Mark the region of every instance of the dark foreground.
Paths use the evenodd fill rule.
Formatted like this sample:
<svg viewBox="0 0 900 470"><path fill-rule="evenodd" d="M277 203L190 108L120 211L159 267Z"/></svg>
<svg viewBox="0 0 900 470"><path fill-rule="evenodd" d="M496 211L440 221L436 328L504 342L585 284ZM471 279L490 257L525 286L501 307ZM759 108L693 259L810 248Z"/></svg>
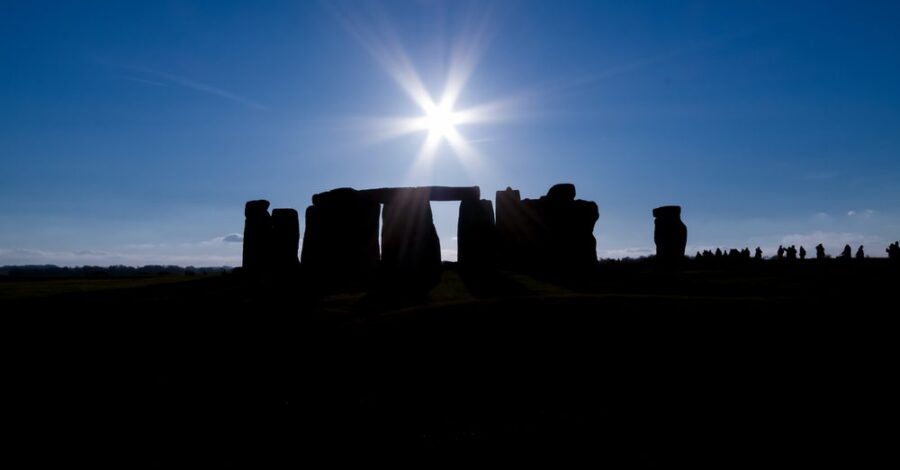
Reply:
<svg viewBox="0 0 900 470"><path fill-rule="evenodd" d="M758 264L735 267L693 266L681 272L659 272L646 263L607 264L594 276L574 281L505 273L476 280L449 267L440 285L424 297L405 298L392 294L323 291L298 281L264 281L233 275L53 294L52 288L31 286L40 294L8 295L2 300L6 444L37 467L48 461L129 467L266 467L373 458L410 459L426 451L436 461L488 452L504 460L592 461L613 467L862 465L895 461L893 428L898 419L896 317L900 270L878 259L857 263Z"/></svg>

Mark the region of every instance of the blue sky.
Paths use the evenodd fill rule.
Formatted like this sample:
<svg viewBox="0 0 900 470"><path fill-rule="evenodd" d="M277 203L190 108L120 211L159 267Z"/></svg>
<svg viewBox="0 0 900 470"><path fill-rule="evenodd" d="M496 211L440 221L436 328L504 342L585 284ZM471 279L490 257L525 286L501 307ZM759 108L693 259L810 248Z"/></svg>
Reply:
<svg viewBox="0 0 900 470"><path fill-rule="evenodd" d="M595 230L600 257L641 256L652 251L652 207L680 203L689 231L689 248L761 246L768 252L784 242L811 246L821 241L833 253L845 243L862 244L875 256L900 236L900 8L897 2L556 2L523 0L514 2L413 1L365 2L2 2L0 16L0 263L239 265L240 243L225 240L243 229L243 201L266 197L277 207L306 208L313 193L341 186L361 188L404 185L479 185L486 198L509 185L537 198L556 182L575 182L580 198L597 201L601 214ZM483 119L456 127L467 151L439 140L422 168L423 130L384 139L391 121L424 115L403 84L412 71L435 102L442 98L450 75L461 69L468 72L453 111L489 105ZM448 260L455 252L456 203L434 203L436 224Z"/></svg>

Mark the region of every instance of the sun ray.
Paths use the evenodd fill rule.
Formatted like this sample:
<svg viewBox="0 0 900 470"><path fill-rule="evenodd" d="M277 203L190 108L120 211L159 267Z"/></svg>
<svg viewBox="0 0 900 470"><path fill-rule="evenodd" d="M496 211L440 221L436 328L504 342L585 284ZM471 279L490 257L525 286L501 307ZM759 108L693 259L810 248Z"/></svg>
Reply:
<svg viewBox="0 0 900 470"><path fill-rule="evenodd" d="M462 30L451 43L447 73L442 94L433 94L428 90L383 11L374 4L362 9L368 20L360 15L360 10L338 5L328 7L343 25L358 41L395 83L421 111L421 115L413 117L389 118L372 121L377 128L375 140L380 141L401 137L419 132L426 134L410 168L409 178L421 178L430 172L444 142L470 175L476 176L483 163L478 151L461 132L460 127L495 122L509 118L509 100L485 103L458 110L457 106L484 52L490 33L492 9L474 8L467 12Z"/></svg>

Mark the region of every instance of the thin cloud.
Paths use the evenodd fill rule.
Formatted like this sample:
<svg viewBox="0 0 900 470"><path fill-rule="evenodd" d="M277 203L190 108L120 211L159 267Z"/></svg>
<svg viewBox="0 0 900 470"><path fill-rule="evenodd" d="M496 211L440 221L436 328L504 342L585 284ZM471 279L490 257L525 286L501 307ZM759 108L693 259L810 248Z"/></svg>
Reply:
<svg viewBox="0 0 900 470"><path fill-rule="evenodd" d="M866 209L862 211L857 211L851 210L847 212L847 216L850 217L870 218L876 214L876 211L871 209Z"/></svg>
<svg viewBox="0 0 900 470"><path fill-rule="evenodd" d="M818 212L814 214L813 213L812 219L813 221L820 222L830 222L834 220L834 219L831 215L826 212Z"/></svg>
<svg viewBox="0 0 900 470"><path fill-rule="evenodd" d="M0 266L9 265L42 265L75 266L95 265L100 266L120 265L137 266L149 265L212 266L238 266L242 263L239 246L231 244L221 244L219 249L213 249L202 244L195 244L190 246L150 250L131 250L124 248L112 251L83 250L61 251L38 249L0 249Z"/></svg>
<svg viewBox="0 0 900 470"><path fill-rule="evenodd" d="M644 57L628 62L605 68L583 76L563 85L561 89L571 89L594 85L596 82L624 74L638 71L654 65L715 48L734 40L753 34L764 26L761 26L733 32L713 37L682 48L675 49Z"/></svg>
<svg viewBox="0 0 900 470"><path fill-rule="evenodd" d="M148 75L153 78L133 77L134 76L126 77L130 80L155 86L174 85L184 88L231 101L252 109L265 110L269 108L252 99L242 96L238 94L218 87L211 84L202 82L183 76L144 67L132 67L131 70Z"/></svg>
<svg viewBox="0 0 900 470"><path fill-rule="evenodd" d="M225 242L242 243L243 241L243 236L239 234L229 234L223 238L224 243Z"/></svg>
<svg viewBox="0 0 900 470"><path fill-rule="evenodd" d="M650 256L655 253L654 249L647 247L630 247L628 248L605 250L601 253L601 258L606 259L616 259L637 258Z"/></svg>

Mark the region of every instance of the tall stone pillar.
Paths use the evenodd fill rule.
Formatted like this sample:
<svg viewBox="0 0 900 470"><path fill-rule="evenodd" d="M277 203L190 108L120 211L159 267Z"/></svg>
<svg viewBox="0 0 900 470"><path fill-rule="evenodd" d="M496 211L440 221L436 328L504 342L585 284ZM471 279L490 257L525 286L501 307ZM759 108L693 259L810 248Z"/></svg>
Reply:
<svg viewBox="0 0 900 470"><path fill-rule="evenodd" d="M687 226L680 220L681 206L664 206L653 209L653 215L655 218L655 223L654 239L657 251L656 254L657 260L664 263L677 263L684 259L687 239Z"/></svg>
<svg viewBox="0 0 900 470"><path fill-rule="evenodd" d="M386 274L398 282L408 284L409 287L420 288L430 287L439 280L441 269L441 256L439 240L434 224L429 199L428 189L413 188L399 193L384 204L382 215L382 266Z"/></svg>
<svg viewBox="0 0 900 470"><path fill-rule="evenodd" d="M305 270L312 278L327 282L342 282L362 280L374 272L377 266L379 257L378 228L380 209L379 203L350 188L342 188L314 195L313 204L307 208L305 216L306 223L301 256L301 262Z"/></svg>
<svg viewBox="0 0 900 470"><path fill-rule="evenodd" d="M464 199L460 203L457 238L458 262L462 269L478 269L494 267L496 261L496 236L494 224L494 213L492 204L490 200Z"/></svg>
<svg viewBox="0 0 900 470"><path fill-rule="evenodd" d="M296 270L299 266L298 252L299 246L299 220L297 210L286 208L279 208L272 211L272 259L273 267L280 271L291 271Z"/></svg>
<svg viewBox="0 0 900 470"><path fill-rule="evenodd" d="M254 200L246 202L245 209L245 222L243 242L243 256L242 267L250 271L263 271L271 268L272 222L268 210L270 202L266 200Z"/></svg>

